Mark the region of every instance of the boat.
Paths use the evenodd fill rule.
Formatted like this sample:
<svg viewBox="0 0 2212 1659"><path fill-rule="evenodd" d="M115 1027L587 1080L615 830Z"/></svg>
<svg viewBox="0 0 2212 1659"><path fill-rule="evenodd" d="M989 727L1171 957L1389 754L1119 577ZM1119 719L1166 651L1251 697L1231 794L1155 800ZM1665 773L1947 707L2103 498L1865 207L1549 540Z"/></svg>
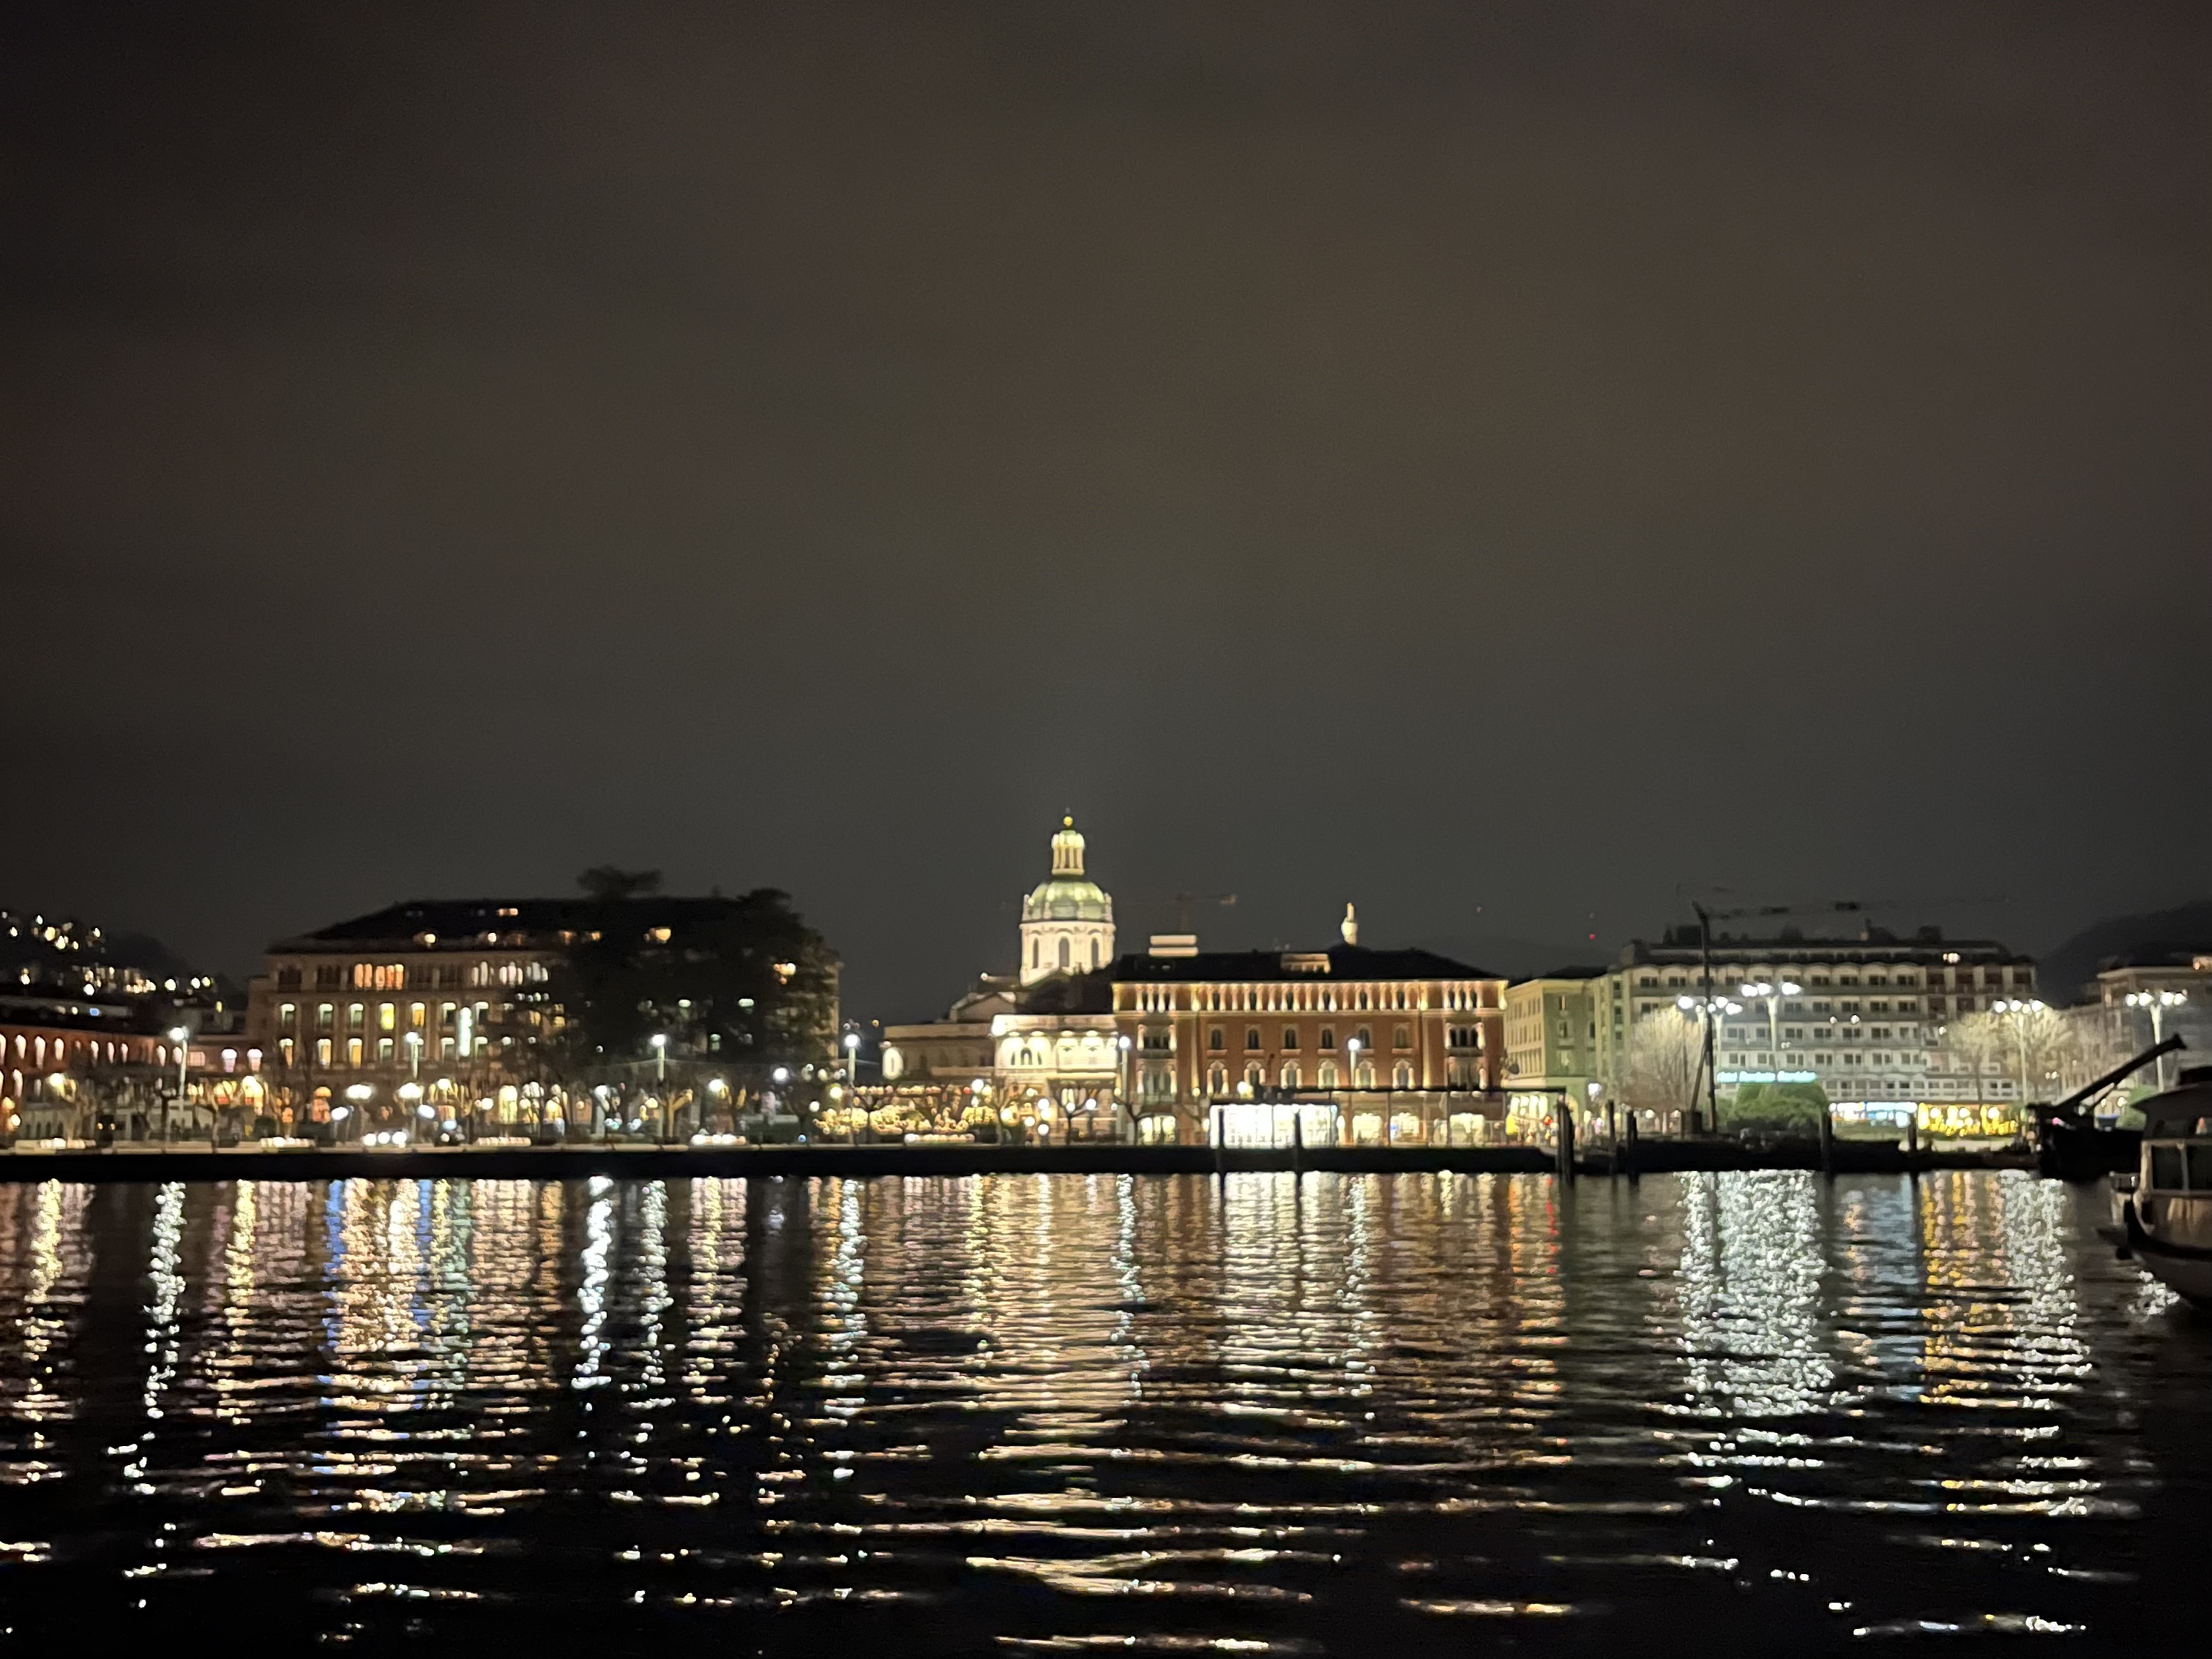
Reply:
<svg viewBox="0 0 2212 1659"><path fill-rule="evenodd" d="M2174 1087L2137 1103L2145 1117L2137 1169L2111 1176L2115 1224L2102 1231L2149 1273L2198 1308L2212 1312L2212 1065L2183 1068Z"/></svg>
<svg viewBox="0 0 2212 1659"><path fill-rule="evenodd" d="M2185 1046L2179 1036L2169 1036L2052 1105L2032 1108L2028 1119L2036 1150L2039 1174L2071 1182L2087 1182L2136 1169L2140 1158L2140 1132L2097 1126L2094 1115L2095 1104L2112 1089L2139 1069Z"/></svg>

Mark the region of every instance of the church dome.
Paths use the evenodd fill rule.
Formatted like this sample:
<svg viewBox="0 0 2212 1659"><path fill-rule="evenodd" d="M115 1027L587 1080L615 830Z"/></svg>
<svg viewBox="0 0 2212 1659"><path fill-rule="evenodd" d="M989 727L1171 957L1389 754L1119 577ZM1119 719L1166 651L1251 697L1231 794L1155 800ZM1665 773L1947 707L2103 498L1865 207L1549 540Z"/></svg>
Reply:
<svg viewBox="0 0 2212 1659"><path fill-rule="evenodd" d="M1024 904L1023 919L1024 922L1047 921L1111 921L1112 907L1109 896L1084 873L1085 838L1073 826L1072 817L1065 817L1061 830L1052 837L1053 874L1030 893Z"/></svg>
<svg viewBox="0 0 2212 1659"><path fill-rule="evenodd" d="M1069 817L1052 839L1052 866L1049 877L1030 891L1022 904L1020 984L1030 986L1054 973L1095 971L1104 967L1113 957L1115 932L1111 899L1085 872L1085 842Z"/></svg>

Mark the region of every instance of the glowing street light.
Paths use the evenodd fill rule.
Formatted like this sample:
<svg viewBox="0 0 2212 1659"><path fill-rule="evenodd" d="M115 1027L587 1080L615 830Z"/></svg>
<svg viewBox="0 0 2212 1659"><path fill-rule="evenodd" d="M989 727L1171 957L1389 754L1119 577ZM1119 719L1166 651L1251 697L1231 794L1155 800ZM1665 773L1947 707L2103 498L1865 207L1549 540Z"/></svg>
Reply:
<svg viewBox="0 0 2212 1659"><path fill-rule="evenodd" d="M1762 981L1745 983L1740 987L1740 994L1748 999L1762 1000L1767 1003L1770 1018L1770 1068L1778 1075L1782 1068L1780 1060L1781 1045L1778 1024L1780 1004L1784 999L1797 995L1802 988L1797 983L1785 979L1778 982Z"/></svg>
<svg viewBox="0 0 2212 1659"><path fill-rule="evenodd" d="M176 1048L178 1064L178 1086L176 1098L181 1103L185 1097L187 1086L186 1070L189 1056L188 1042L190 1033L186 1027L178 1026L170 1029L167 1035ZM169 1144L168 1126L168 1107L166 1099L163 1103L161 1115L161 1132L162 1151L167 1152Z"/></svg>
<svg viewBox="0 0 2212 1659"><path fill-rule="evenodd" d="M2129 993L2123 1000L2127 1006L2148 1009L2152 1021L2154 1043L2163 1042L2162 1022L2165 1011L2187 1003L2186 991L2160 990L2154 992ZM2156 1086L2162 1091L2165 1087L2165 1056L2161 1054L2154 1063Z"/></svg>
<svg viewBox="0 0 2212 1659"><path fill-rule="evenodd" d="M1356 1036L1348 1039L1346 1043L1347 1060L1347 1084L1350 1088L1358 1088L1358 1055L1362 1046L1360 1041Z"/></svg>
<svg viewBox="0 0 2212 1659"><path fill-rule="evenodd" d="M2021 1103L2025 1105L2030 1096L2027 1059L2022 1021L2028 1013L2044 1010L2046 1006L2039 1000L2016 1000L1997 999L1991 1003L1991 1012L2009 1018L2014 1032L2020 1073Z"/></svg>

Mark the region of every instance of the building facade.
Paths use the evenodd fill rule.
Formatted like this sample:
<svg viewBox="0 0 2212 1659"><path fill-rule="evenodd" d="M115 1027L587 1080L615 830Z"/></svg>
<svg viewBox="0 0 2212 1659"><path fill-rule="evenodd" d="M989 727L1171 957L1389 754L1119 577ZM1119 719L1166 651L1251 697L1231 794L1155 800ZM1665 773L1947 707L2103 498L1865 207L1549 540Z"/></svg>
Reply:
<svg viewBox="0 0 2212 1659"><path fill-rule="evenodd" d="M1857 939L1714 939L1707 953L1692 929L1676 929L1657 945L1634 941L1595 987L1597 1077L1607 1091L1624 1095L1636 1089L1635 1028L1647 1019L1703 1021L1708 1000L1714 1005L1716 1080L1723 1096L1745 1083L1815 1083L1821 1086L1842 1118L1899 1116L1915 1105L1933 1110L1935 1127L2002 1132L2002 1118L2022 1103L2020 1085L1996 1059L1971 1057L1946 1041L1954 1019L2035 995L2035 962L1991 940L1946 940L1932 928L1905 939L1870 927Z"/></svg>
<svg viewBox="0 0 2212 1659"><path fill-rule="evenodd" d="M1437 1143L1491 1139L1504 1120L1504 979L1425 951L1362 948L1348 919L1346 941L1324 951L1213 951L1123 957L1113 965L1113 1011L1139 1139L1187 1143L1219 1138L1232 1145Z"/></svg>
<svg viewBox="0 0 2212 1659"><path fill-rule="evenodd" d="M1597 1058L1597 988L1606 972L1605 969L1570 969L1508 986L1504 997L1504 1088L1510 1114L1524 1121L1548 1118L1563 1101L1585 1111L1599 1078Z"/></svg>
<svg viewBox="0 0 2212 1659"><path fill-rule="evenodd" d="M1029 986L1050 975L1097 971L1114 959L1115 937L1111 899L1085 872L1086 842L1068 816L1051 842L1051 874L1026 896L1022 908L1019 983Z"/></svg>

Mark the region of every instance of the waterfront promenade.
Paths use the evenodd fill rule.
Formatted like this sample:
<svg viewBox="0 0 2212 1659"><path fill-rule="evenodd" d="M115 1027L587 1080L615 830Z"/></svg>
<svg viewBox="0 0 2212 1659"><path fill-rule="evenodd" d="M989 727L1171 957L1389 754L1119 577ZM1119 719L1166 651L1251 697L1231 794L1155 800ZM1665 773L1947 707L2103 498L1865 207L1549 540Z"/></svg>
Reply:
<svg viewBox="0 0 2212 1659"><path fill-rule="evenodd" d="M384 1178L573 1179L598 1176L635 1178L971 1176L980 1174L1207 1174L1240 1171L1435 1172L1541 1172L1557 1169L1555 1153L1542 1146L1250 1148L1109 1144L1065 1146L962 1144L667 1146L616 1143L551 1146L272 1148L140 1147L50 1149L24 1146L0 1154L0 1181L136 1182ZM1823 1168L1821 1145L1813 1139L1753 1146L1726 1139L1646 1139L1635 1145L1632 1168L1601 1146L1576 1158L1576 1174L1595 1178L1689 1170ZM2030 1155L2014 1149L1923 1147L1910 1156L1895 1142L1838 1139L1826 1167L1837 1173L1895 1173L1917 1170L2033 1167Z"/></svg>

